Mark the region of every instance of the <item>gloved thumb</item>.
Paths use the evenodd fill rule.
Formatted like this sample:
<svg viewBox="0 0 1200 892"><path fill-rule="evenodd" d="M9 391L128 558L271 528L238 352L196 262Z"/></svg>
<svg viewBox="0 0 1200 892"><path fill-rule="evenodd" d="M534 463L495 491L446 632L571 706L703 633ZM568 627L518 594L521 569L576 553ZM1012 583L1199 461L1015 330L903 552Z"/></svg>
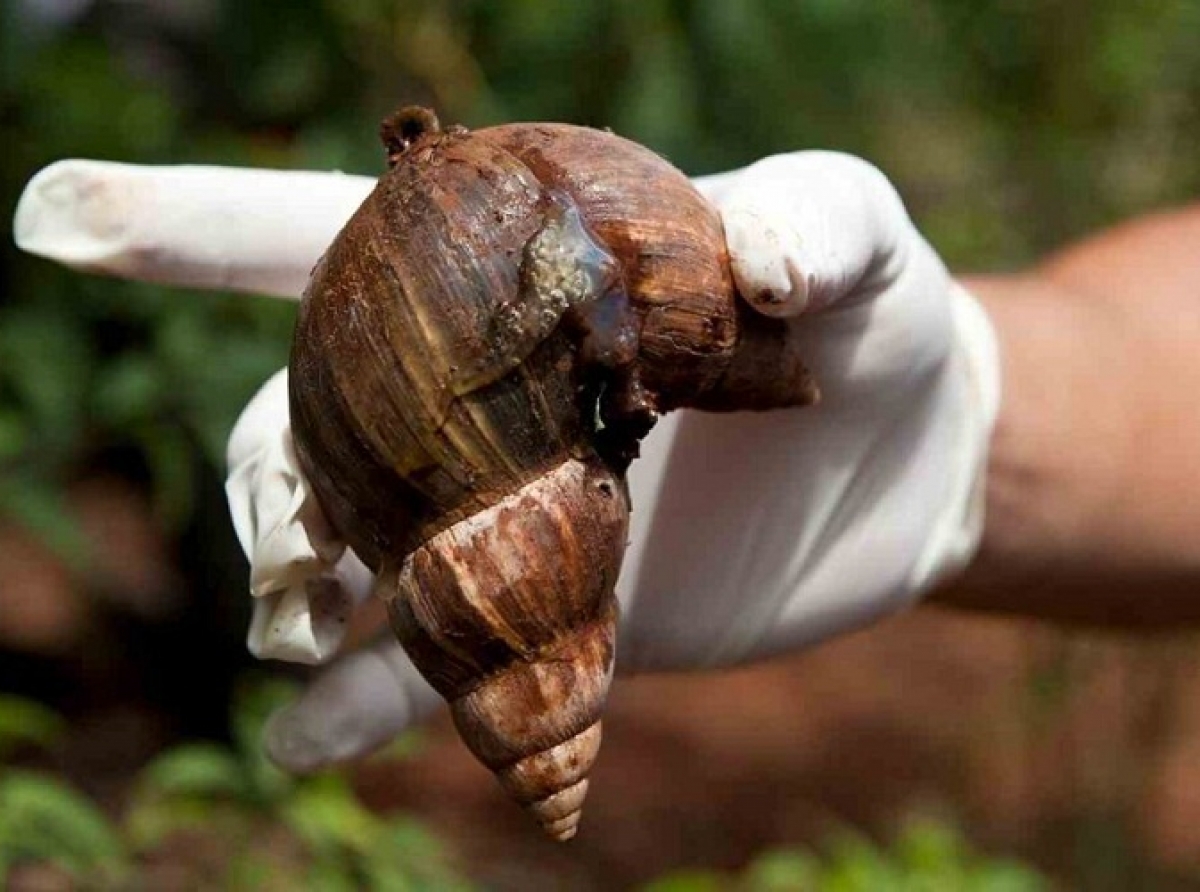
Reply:
<svg viewBox="0 0 1200 892"><path fill-rule="evenodd" d="M347 654L322 671L297 700L272 716L263 732L266 754L283 769L297 773L313 772L331 764L356 758L384 745L407 728L425 719L441 699L420 675L397 642L388 635L365 649Z"/></svg>

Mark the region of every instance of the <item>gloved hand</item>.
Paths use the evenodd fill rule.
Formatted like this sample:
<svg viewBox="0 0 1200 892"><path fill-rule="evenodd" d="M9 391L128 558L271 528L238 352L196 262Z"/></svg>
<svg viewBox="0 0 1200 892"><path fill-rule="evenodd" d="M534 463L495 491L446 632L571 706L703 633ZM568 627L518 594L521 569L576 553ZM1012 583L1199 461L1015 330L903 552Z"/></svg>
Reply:
<svg viewBox="0 0 1200 892"><path fill-rule="evenodd" d="M679 412L660 420L631 469L632 540L616 590L623 606L617 668L621 672L720 666L800 648L904 608L971 557L980 537L984 458L998 403L999 362L990 325L978 304L955 282L912 224L887 178L862 160L833 153L803 152L766 159L741 171L695 181L722 213L738 290L761 312L789 318L824 395L817 408L725 415ZM187 168L147 169L64 161L31 181L16 217L17 239L24 249L98 272L295 296L309 269L372 183L362 178ZM287 427L286 380L281 372L247 406L230 441L229 495L237 529L250 558L256 607L250 647L260 655L320 663L336 651L346 613L370 592L370 576L329 530L297 468ZM267 746L280 763L300 771L367 752L418 719L438 700L387 634L369 648L339 657L269 728Z"/></svg>

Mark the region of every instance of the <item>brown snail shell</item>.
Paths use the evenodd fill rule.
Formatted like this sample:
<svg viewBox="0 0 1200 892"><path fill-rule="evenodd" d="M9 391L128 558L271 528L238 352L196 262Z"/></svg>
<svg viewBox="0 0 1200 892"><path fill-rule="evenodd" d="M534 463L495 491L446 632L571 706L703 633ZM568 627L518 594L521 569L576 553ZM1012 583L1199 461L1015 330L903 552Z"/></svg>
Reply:
<svg viewBox="0 0 1200 892"><path fill-rule="evenodd" d="M607 132L554 124L511 125L476 131L441 129L430 111L406 108L384 124L390 168L315 269L297 320L290 372L292 426L298 460L332 523L377 574L395 632L420 671L448 701L464 742L556 839L573 836L600 738L600 716L612 674L617 606L613 592L626 540L629 506L623 473L657 413L681 406L720 409L767 408L811 402L816 392L783 323L753 315L734 295L719 217L675 168L645 148Z"/></svg>

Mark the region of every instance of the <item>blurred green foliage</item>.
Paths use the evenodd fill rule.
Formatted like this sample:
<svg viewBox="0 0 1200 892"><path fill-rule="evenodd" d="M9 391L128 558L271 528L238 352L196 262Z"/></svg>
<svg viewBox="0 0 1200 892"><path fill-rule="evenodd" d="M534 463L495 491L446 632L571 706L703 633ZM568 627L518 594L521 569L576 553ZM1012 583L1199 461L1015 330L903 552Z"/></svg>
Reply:
<svg viewBox="0 0 1200 892"><path fill-rule="evenodd" d="M603 125L648 144L692 174L731 168L775 152L818 147L855 152L877 163L897 183L918 223L955 269L1013 267L1119 217L1200 195L1200 0L691 0L72 0L0 0L0 357L0 513L36 530L79 568L86 567L86 546L64 509L63 491L75 475L113 449L136 455L151 481L163 522L179 527L192 515L198 469L219 469L225 438L240 408L267 375L285 362L294 308L286 303L99 279L66 271L16 252L8 225L21 188L39 168L59 158L81 156L147 163L212 163L379 172L383 161L375 136L378 119L402 103L436 104L443 119L475 126L523 118ZM245 742L234 752L200 745L173 751L149 768L127 832L138 845L151 845L175 820L217 801L287 814L305 843L349 864L390 833L400 851L409 830L348 813L345 788L294 785L270 773ZM4 809L25 809L44 799L46 820L78 826L79 859L99 858L110 846L84 799L12 771L5 775ZM905 871L907 842L892 852L775 855L750 869L745 884L812 870L823 876L844 862ZM12 728L51 736L56 720L0 702L0 750ZM264 867L250 859L244 865L247 886Z"/></svg>
<svg viewBox="0 0 1200 892"><path fill-rule="evenodd" d="M202 742L180 744L160 754L141 770L119 820L61 779L42 772L0 766L0 883L34 867L48 868L95 889L153 888L168 877L173 888L379 890L385 892L465 892L474 886L455 870L442 843L418 822L405 815L380 816L362 807L344 775L330 773L299 779L284 774L265 761L259 742L266 717L295 694L292 686L275 680L245 684L232 709L233 746ZM925 818L909 821L890 845L883 847L848 829L833 836L821 850L784 849L763 853L738 874L704 870L677 870L646 885L644 892L1044 892L1051 887L1041 875L1016 862L984 856L972 850L958 830L945 821ZM0 698L0 753L52 748L66 727L63 720L39 704L13 697ZM169 864L170 874L156 873ZM199 860L186 850L201 851Z"/></svg>
<svg viewBox="0 0 1200 892"><path fill-rule="evenodd" d="M1018 264L1101 223L1200 192L1200 157L1193 148L1200 121L1200 7L1196 0L1018 0L870 2L863 0L693 0L196 0L132 4L110 0L0 0L0 205L7 220L22 186L39 167L67 155L162 163L196 162L379 171L376 122L400 102L434 102L445 119L476 125L512 119L554 119L606 126L647 143L693 174L729 168L774 152L822 146L860 153L894 177L918 220L954 267ZM196 462L219 464L224 436L257 383L284 361L293 309L286 304L93 279L19 255L4 238L0 317L0 510L39 530L67 555L82 546L60 511L60 483L98 448L133 447L151 475L165 521L187 518Z"/></svg>
<svg viewBox="0 0 1200 892"><path fill-rule="evenodd" d="M0 884L32 866L48 868L85 883L88 889L156 888L161 882L173 888L375 890L390 892L455 892L472 888L452 867L442 844L419 823L405 815L379 816L361 805L344 775L330 773L298 780L268 764L259 743L265 719L296 692L280 681L246 684L233 706L234 746L186 742L162 753L142 770L120 820L113 820L100 806L51 774L0 766ZM39 704L6 696L0 703L0 753L22 747L51 748L65 724ZM171 871L169 881L155 869L165 862ZM187 849L200 849L204 858L189 857Z"/></svg>
<svg viewBox="0 0 1200 892"><path fill-rule="evenodd" d="M21 748L27 746L49 747L61 736L65 727L64 721L57 713L41 704L24 698L0 693L0 762Z"/></svg>
<svg viewBox="0 0 1200 892"><path fill-rule="evenodd" d="M1049 892L1051 886L1047 879L1025 866L1012 861L984 856L972 850L958 831L945 821L924 818L910 820L890 846L880 846L849 830L834 836L821 852L798 849L785 849L761 854L737 876L713 871L679 871L660 878L646 886L642 892L878 892Z"/></svg>

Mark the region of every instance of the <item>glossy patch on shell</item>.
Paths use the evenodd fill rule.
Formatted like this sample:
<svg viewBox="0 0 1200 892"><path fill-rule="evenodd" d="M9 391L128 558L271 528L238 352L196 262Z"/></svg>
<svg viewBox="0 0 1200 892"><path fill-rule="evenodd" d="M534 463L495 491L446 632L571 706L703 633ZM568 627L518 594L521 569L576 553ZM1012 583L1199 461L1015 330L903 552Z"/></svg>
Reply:
<svg viewBox="0 0 1200 892"><path fill-rule="evenodd" d="M526 245L520 270L521 284L516 300L500 303L490 321L485 354L461 373L454 383L454 395L460 397L493 383L522 364L536 348L554 332L568 311L600 299L620 282L617 259L589 233L576 207L569 199L556 197L548 205L543 224Z"/></svg>

